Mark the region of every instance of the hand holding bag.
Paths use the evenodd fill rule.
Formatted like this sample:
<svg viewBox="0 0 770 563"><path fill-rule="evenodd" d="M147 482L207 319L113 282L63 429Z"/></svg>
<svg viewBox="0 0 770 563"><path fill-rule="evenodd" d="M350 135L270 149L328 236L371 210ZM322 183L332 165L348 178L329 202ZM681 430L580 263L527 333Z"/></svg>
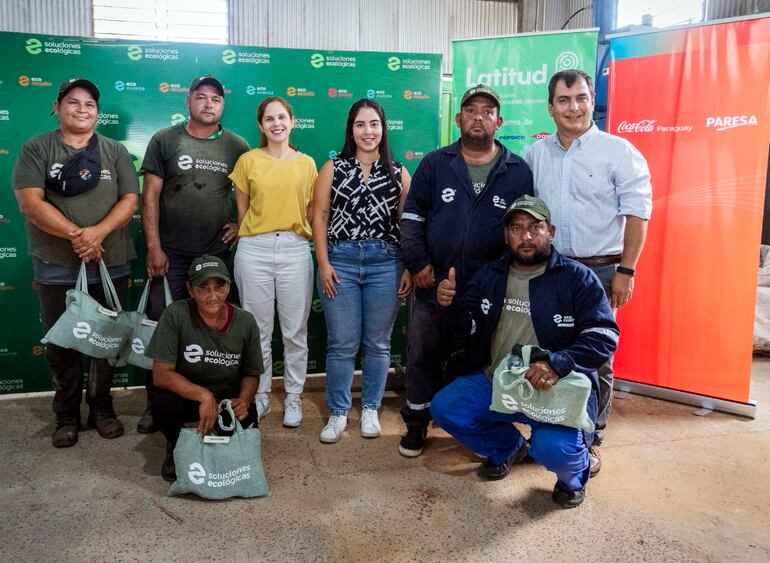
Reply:
<svg viewBox="0 0 770 563"><path fill-rule="evenodd" d="M225 430L234 430L232 436L220 437L200 436L194 428L183 428L174 451L177 479L166 492L170 496L192 493L206 499L223 499L233 497L252 497L267 496L269 492L261 457L261 435L259 429L255 428L244 429L233 413L230 399L225 399L219 403L219 425ZM229 413L232 423L226 428L223 424L221 414L224 408Z"/></svg>
<svg viewBox="0 0 770 563"><path fill-rule="evenodd" d="M523 366L521 366L517 356L510 354L503 359L494 372L491 410L505 414L520 413L535 421L565 426L584 430L590 432L594 432L594 425L587 413L587 407L591 392L591 382L585 375L574 371L559 379L557 383L547 390L536 390L524 376L530 364L530 358L533 346L521 346Z"/></svg>
<svg viewBox="0 0 770 563"><path fill-rule="evenodd" d="M136 311L123 311L121 314L125 323L132 327L132 334L125 342L114 364L119 367L128 364L148 370L152 370L153 360L145 355L145 351L151 339L157 325L157 321L150 320L145 313L149 298L151 279L146 283ZM167 308L173 301L167 278L163 276L165 302Z"/></svg>
<svg viewBox="0 0 770 563"><path fill-rule="evenodd" d="M40 342L44 344L51 343L61 347L76 350L91 357L102 359L115 359L126 341L130 336L132 330L120 314L122 310L115 288L103 261L99 261L100 276L106 300L109 308L104 307L88 293L88 285L85 261L82 261L75 288L67 291L65 303L66 307L65 311Z"/></svg>

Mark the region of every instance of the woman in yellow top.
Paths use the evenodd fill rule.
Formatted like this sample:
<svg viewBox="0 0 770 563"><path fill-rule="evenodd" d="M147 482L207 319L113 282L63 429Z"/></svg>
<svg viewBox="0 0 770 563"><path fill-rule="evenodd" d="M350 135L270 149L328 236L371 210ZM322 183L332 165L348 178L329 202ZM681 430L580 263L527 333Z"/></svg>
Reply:
<svg viewBox="0 0 770 563"><path fill-rule="evenodd" d="M295 149L288 141L295 122L291 107L285 99L271 95L260 104L257 111L257 123L260 130L260 147L243 154L237 162L230 176L235 188L240 236L234 263L234 275L240 294L242 307L254 315L259 329L265 372L261 375L256 396L257 413L260 418L271 410L268 394L271 388L272 366L271 342L274 324L274 311L277 306L284 347L284 376L286 395L283 425L296 428L302 420L301 395L307 374L307 323L312 299L313 267L308 241L311 237L308 209L317 172L313 159Z"/></svg>

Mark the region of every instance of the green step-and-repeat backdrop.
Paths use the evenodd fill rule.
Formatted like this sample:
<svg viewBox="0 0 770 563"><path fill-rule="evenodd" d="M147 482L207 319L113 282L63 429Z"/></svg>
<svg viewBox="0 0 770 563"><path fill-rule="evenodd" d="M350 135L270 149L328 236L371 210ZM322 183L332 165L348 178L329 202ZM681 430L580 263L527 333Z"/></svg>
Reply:
<svg viewBox="0 0 770 563"><path fill-rule="evenodd" d="M0 394L49 390L51 386L44 355L38 302L32 278L23 218L18 209L11 183L13 166L23 141L58 125L51 113L60 82L76 76L88 78L99 86L101 94L97 132L125 144L139 169L149 138L161 128L186 120L185 100L190 82L196 75L213 74L227 88L222 125L244 137L253 148L259 142L255 108L268 95L279 95L290 101L297 119L292 142L315 159L318 168L341 148L348 109L353 102L365 96L377 100L385 109L394 156L412 172L421 158L439 145L439 122L441 55L426 54L277 49L257 47L123 41L88 38L0 33L0 259ZM326 334L321 305L316 294L309 323L309 373L325 371ZM138 214L131 226L139 258L133 265L130 294L125 309L134 309L146 281L143 238ZM405 310L403 306L394 330L392 363L402 363L405 346ZM116 369L115 386L143 385L144 372L131 368ZM274 373L281 376L283 369L279 331L274 334Z"/></svg>

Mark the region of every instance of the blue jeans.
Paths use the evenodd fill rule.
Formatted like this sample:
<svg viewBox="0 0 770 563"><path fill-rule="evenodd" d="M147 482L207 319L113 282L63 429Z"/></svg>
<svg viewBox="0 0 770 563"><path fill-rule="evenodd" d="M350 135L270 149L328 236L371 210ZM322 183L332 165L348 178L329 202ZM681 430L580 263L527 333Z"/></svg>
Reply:
<svg viewBox="0 0 770 563"><path fill-rule="evenodd" d="M556 474L560 488L567 491L579 491L584 489L589 477L589 462L583 431L572 428L534 421L520 413L504 414L490 410L492 385L483 371L459 377L435 395L430 408L432 417L443 429L475 452L486 457L494 464L502 463L511 457L522 444L523 436L513 425L513 421L531 426L531 434L529 454L534 460Z"/></svg>
<svg viewBox="0 0 770 563"><path fill-rule="evenodd" d="M362 407L376 409L380 407L390 364L390 338L400 303L397 295L398 287L403 270L399 248L379 240L341 241L329 244L329 260L339 279L336 298L329 298L319 289L327 326L326 389L327 404L332 415L347 415L352 403L351 390L356 356L360 346L362 361Z"/></svg>

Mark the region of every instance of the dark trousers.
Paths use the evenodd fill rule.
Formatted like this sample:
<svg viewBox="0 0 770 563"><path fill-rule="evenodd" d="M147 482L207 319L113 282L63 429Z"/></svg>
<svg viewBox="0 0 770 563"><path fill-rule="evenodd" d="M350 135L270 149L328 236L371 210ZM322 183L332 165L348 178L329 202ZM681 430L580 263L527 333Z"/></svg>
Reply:
<svg viewBox="0 0 770 563"><path fill-rule="evenodd" d="M407 403L401 410L402 417L408 426L418 426L426 428L431 420L430 405L435 394L445 386L444 367L453 350L453 339L449 324L449 309L414 298L408 329L407 369L406 378L407 391L406 395Z"/></svg>
<svg viewBox="0 0 770 563"><path fill-rule="evenodd" d="M50 343L46 347L46 358L50 370L55 393L53 401L53 411L59 416L79 418L83 386L83 355L77 351L60 347ZM88 378L86 389L86 402L93 410L107 410L112 408L112 398L110 393L113 377L113 367L105 360L86 357L89 361ZM57 285L39 284L40 311L43 330L47 332L65 311L65 300L67 290L74 289L74 285ZM128 276L112 280L121 303L125 302L128 284ZM89 294L101 304L107 306L101 283L88 285Z"/></svg>
<svg viewBox="0 0 770 563"><path fill-rule="evenodd" d="M169 264L166 277L169 284L173 300L175 301L187 298L189 294L186 286L188 270L192 262L198 256L187 256L166 252ZM166 305L162 278L153 278L151 282L151 287L146 312L149 319L157 321L165 309ZM215 255L224 261L230 273L231 279L233 279L233 258L229 249L222 253ZM152 400L154 389L151 370L147 370L145 376L145 385L148 396L148 401ZM233 283L228 300L232 303L238 303L237 291Z"/></svg>
<svg viewBox="0 0 770 563"><path fill-rule="evenodd" d="M171 446L175 447L181 430L186 422L199 421L199 403L182 397L165 389L155 388L151 401L151 409L154 422L164 435ZM243 428L258 427L258 417L255 404L252 400L249 406L247 417L240 422ZM223 421L225 425L230 425L229 414L225 411L223 415ZM226 434L215 424L219 434ZM237 396L237 391L226 398ZM217 398L218 402L226 397Z"/></svg>

